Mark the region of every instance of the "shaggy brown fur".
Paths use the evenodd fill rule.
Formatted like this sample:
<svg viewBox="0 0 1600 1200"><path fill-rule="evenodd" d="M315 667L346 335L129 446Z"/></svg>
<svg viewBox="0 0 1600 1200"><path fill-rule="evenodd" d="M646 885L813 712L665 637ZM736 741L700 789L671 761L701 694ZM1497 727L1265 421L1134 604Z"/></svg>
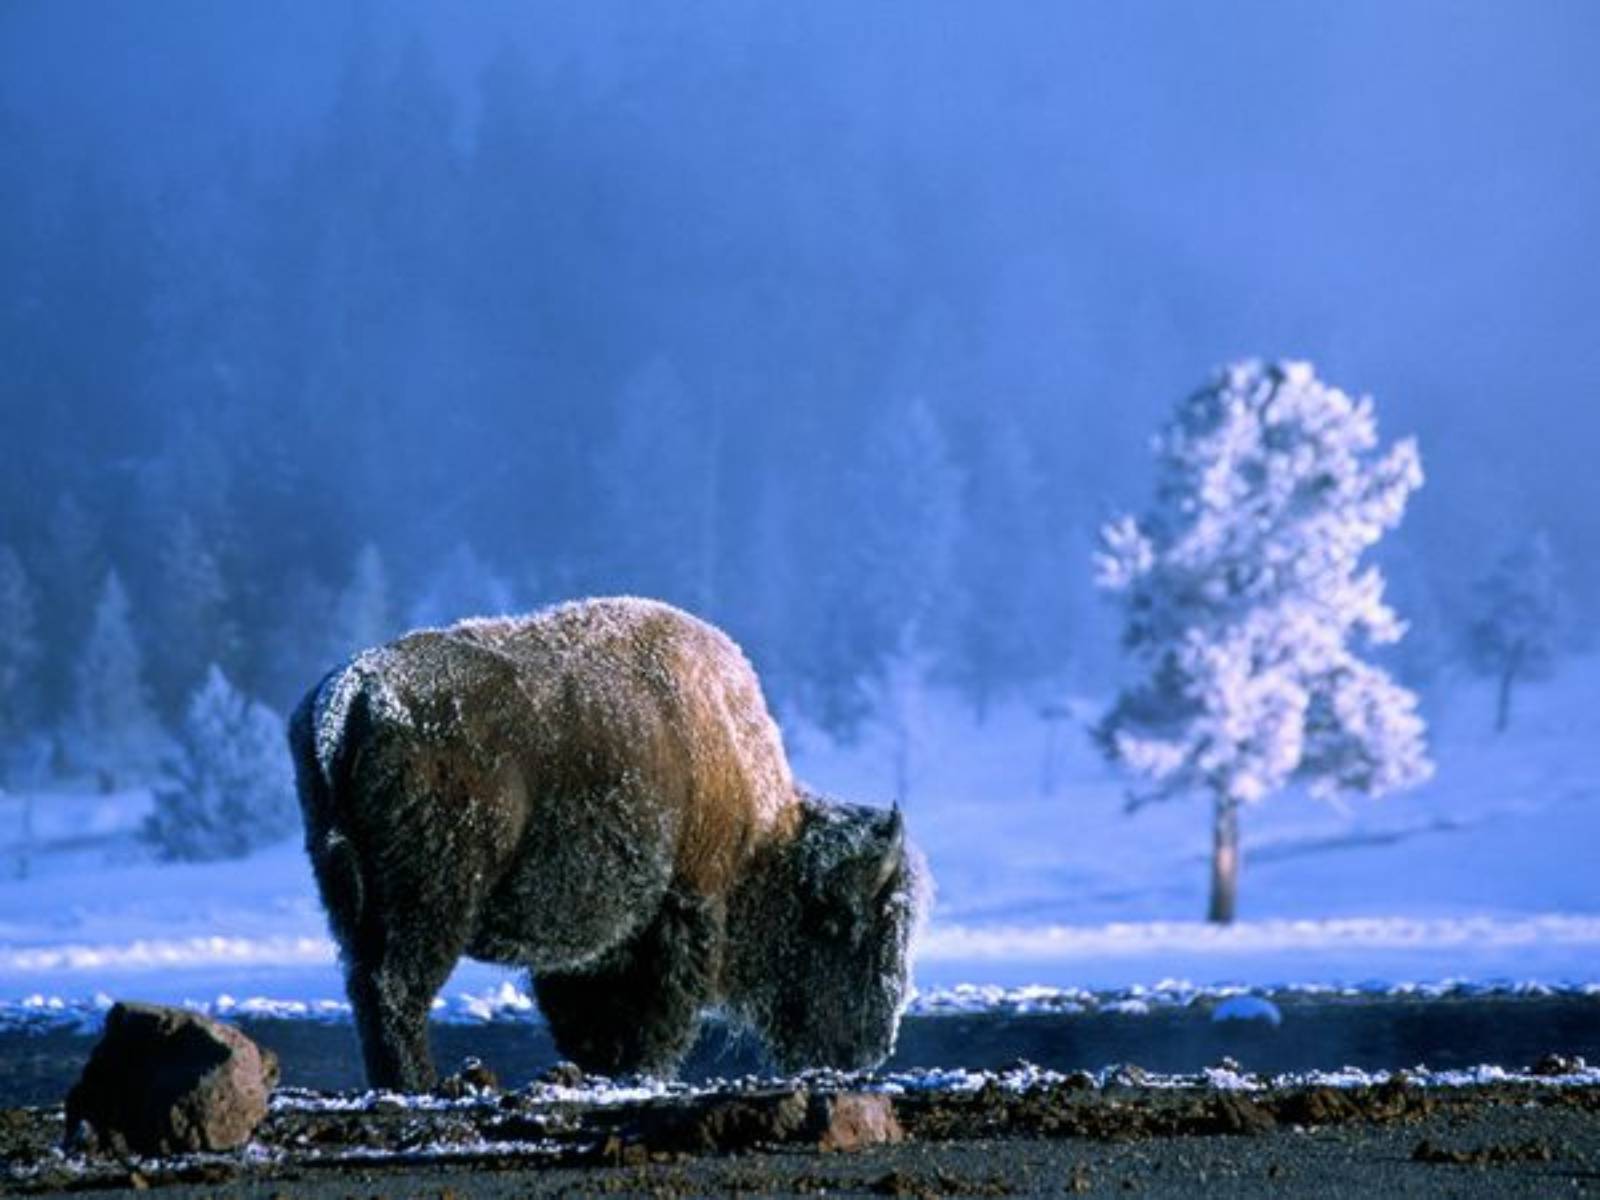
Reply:
<svg viewBox="0 0 1600 1200"><path fill-rule="evenodd" d="M888 1055L907 989L908 940L920 908L920 869L903 844L898 815L827 803L797 790L754 674L738 648L719 631L669 606L631 598L565 604L525 618L467 621L445 630L422 630L358 656L323 680L298 707L290 729L312 863L344 961L370 1079L375 1086L426 1088L434 1078L425 1035L428 1005L462 954L528 968L560 1049L587 1068L608 1072L671 1071L689 1046L700 1011L718 1004L762 1033L783 1065L864 1065Z"/></svg>

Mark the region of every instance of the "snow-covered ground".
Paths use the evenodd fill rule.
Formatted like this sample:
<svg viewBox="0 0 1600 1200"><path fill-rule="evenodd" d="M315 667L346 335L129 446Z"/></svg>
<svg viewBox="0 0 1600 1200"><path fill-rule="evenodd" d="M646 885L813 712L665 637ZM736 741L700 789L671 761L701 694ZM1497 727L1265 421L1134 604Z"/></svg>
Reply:
<svg viewBox="0 0 1600 1200"><path fill-rule="evenodd" d="M1431 704L1437 777L1415 793L1335 807L1291 794L1246 813L1240 924L1223 930L1202 923L1209 832L1205 804L1177 802L1126 815L1118 779L1098 762L1077 724L1057 725L1053 763L1046 763L1049 732L1030 707L1012 703L978 727L964 707L938 694L927 700L911 793L902 799L910 828L930 859L939 889L935 915L921 947L917 980L926 989L966 982L1115 989L1173 979L1251 984L1506 978L1560 983L1600 977L1600 658L1566 663L1558 679L1524 689L1510 733L1491 735L1492 699L1481 684L1456 687L1448 704ZM241 862L169 867L149 860L133 836L149 798L126 792L112 797L40 794L33 805L36 851L19 879L21 801L0 799L0 1004L37 994L82 999L96 994L213 1002L220 995L313 1001L342 996L338 972L302 851L290 841ZM798 771L812 784L843 797L888 803L892 775L886 737L841 749L802 729L790 738ZM502 994L508 971L467 962L447 986L447 993Z"/></svg>

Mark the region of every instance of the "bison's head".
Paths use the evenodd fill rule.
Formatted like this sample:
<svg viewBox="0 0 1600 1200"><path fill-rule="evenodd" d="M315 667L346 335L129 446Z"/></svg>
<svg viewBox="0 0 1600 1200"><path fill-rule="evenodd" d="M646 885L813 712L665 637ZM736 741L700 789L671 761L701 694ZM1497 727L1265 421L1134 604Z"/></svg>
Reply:
<svg viewBox="0 0 1600 1200"><path fill-rule="evenodd" d="M768 1042L775 1058L785 1070L822 1066L856 1070L877 1065L891 1054L909 988L910 941L925 904L925 869L918 854L906 842L901 814L852 805L832 804L804 794L799 834L781 850L762 889L763 899L742 932L741 958L746 959L744 1009Z"/></svg>

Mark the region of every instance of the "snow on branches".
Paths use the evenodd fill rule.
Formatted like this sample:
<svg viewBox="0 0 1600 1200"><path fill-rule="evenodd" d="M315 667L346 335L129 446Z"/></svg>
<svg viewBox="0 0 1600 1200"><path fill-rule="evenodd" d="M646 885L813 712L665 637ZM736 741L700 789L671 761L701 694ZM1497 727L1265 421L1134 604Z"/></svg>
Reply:
<svg viewBox="0 0 1600 1200"><path fill-rule="evenodd" d="M1376 568L1359 566L1360 555L1400 522L1409 496L1423 481L1416 445L1405 439L1380 452L1372 404L1319 382L1308 363L1247 361L1230 366L1184 402L1154 443L1159 469L1154 507L1143 517L1124 516L1104 527L1096 582L1122 599L1125 647L1147 671L1144 680L1121 695L1095 731L1103 750L1145 782L1133 803L1204 790L1229 808L1259 800L1296 781L1321 794L1347 790L1376 794L1418 782L1431 772L1415 698L1380 669L1358 659L1355 647L1397 641L1405 627L1383 600L1384 581Z"/></svg>
<svg viewBox="0 0 1600 1200"><path fill-rule="evenodd" d="M285 751L285 723L275 712L237 691L218 666L213 664L190 700L178 737L179 751L168 765L170 780L155 791L155 806L143 832L164 859L205 860L243 857L255 849L290 835L300 824L290 760Z"/></svg>

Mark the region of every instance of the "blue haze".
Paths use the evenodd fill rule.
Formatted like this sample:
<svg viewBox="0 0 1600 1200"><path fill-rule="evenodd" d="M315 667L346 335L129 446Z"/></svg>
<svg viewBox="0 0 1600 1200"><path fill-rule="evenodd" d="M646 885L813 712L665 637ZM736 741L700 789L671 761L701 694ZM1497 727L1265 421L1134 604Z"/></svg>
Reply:
<svg viewBox="0 0 1600 1200"><path fill-rule="evenodd" d="M1116 656L1088 585L1088 534L1105 514L1144 502L1150 431L1214 365L1243 356L1310 358L1327 381L1376 396L1384 436L1418 435L1429 481L1385 555L1423 646L1406 670L1431 679L1469 621L1470 587L1510 541L1542 527L1562 564L1580 642L1600 598L1600 86L1600 8L1590 3L920 3L472 4L9 1L0 11L0 532L26 568L38 604L35 724L69 710L71 662L107 566L126 576L152 688L169 720L211 657L281 708L340 648L332 629L367 544L382 556L388 625L446 603L533 603L582 591L649 590L709 613L747 642L781 700L848 731L872 702L867 691L931 588L935 615L916 619L936 671L983 696L1103 681ZM978 502L972 483L1012 430L1032 454L1034 483ZM881 415L928 409L935 427L886 450ZM938 578L899 561L895 547L947 547ZM1026 602L994 618L995 575L1013 574ZM180 512L198 534L174 541ZM209 653L172 655L186 637Z"/></svg>

